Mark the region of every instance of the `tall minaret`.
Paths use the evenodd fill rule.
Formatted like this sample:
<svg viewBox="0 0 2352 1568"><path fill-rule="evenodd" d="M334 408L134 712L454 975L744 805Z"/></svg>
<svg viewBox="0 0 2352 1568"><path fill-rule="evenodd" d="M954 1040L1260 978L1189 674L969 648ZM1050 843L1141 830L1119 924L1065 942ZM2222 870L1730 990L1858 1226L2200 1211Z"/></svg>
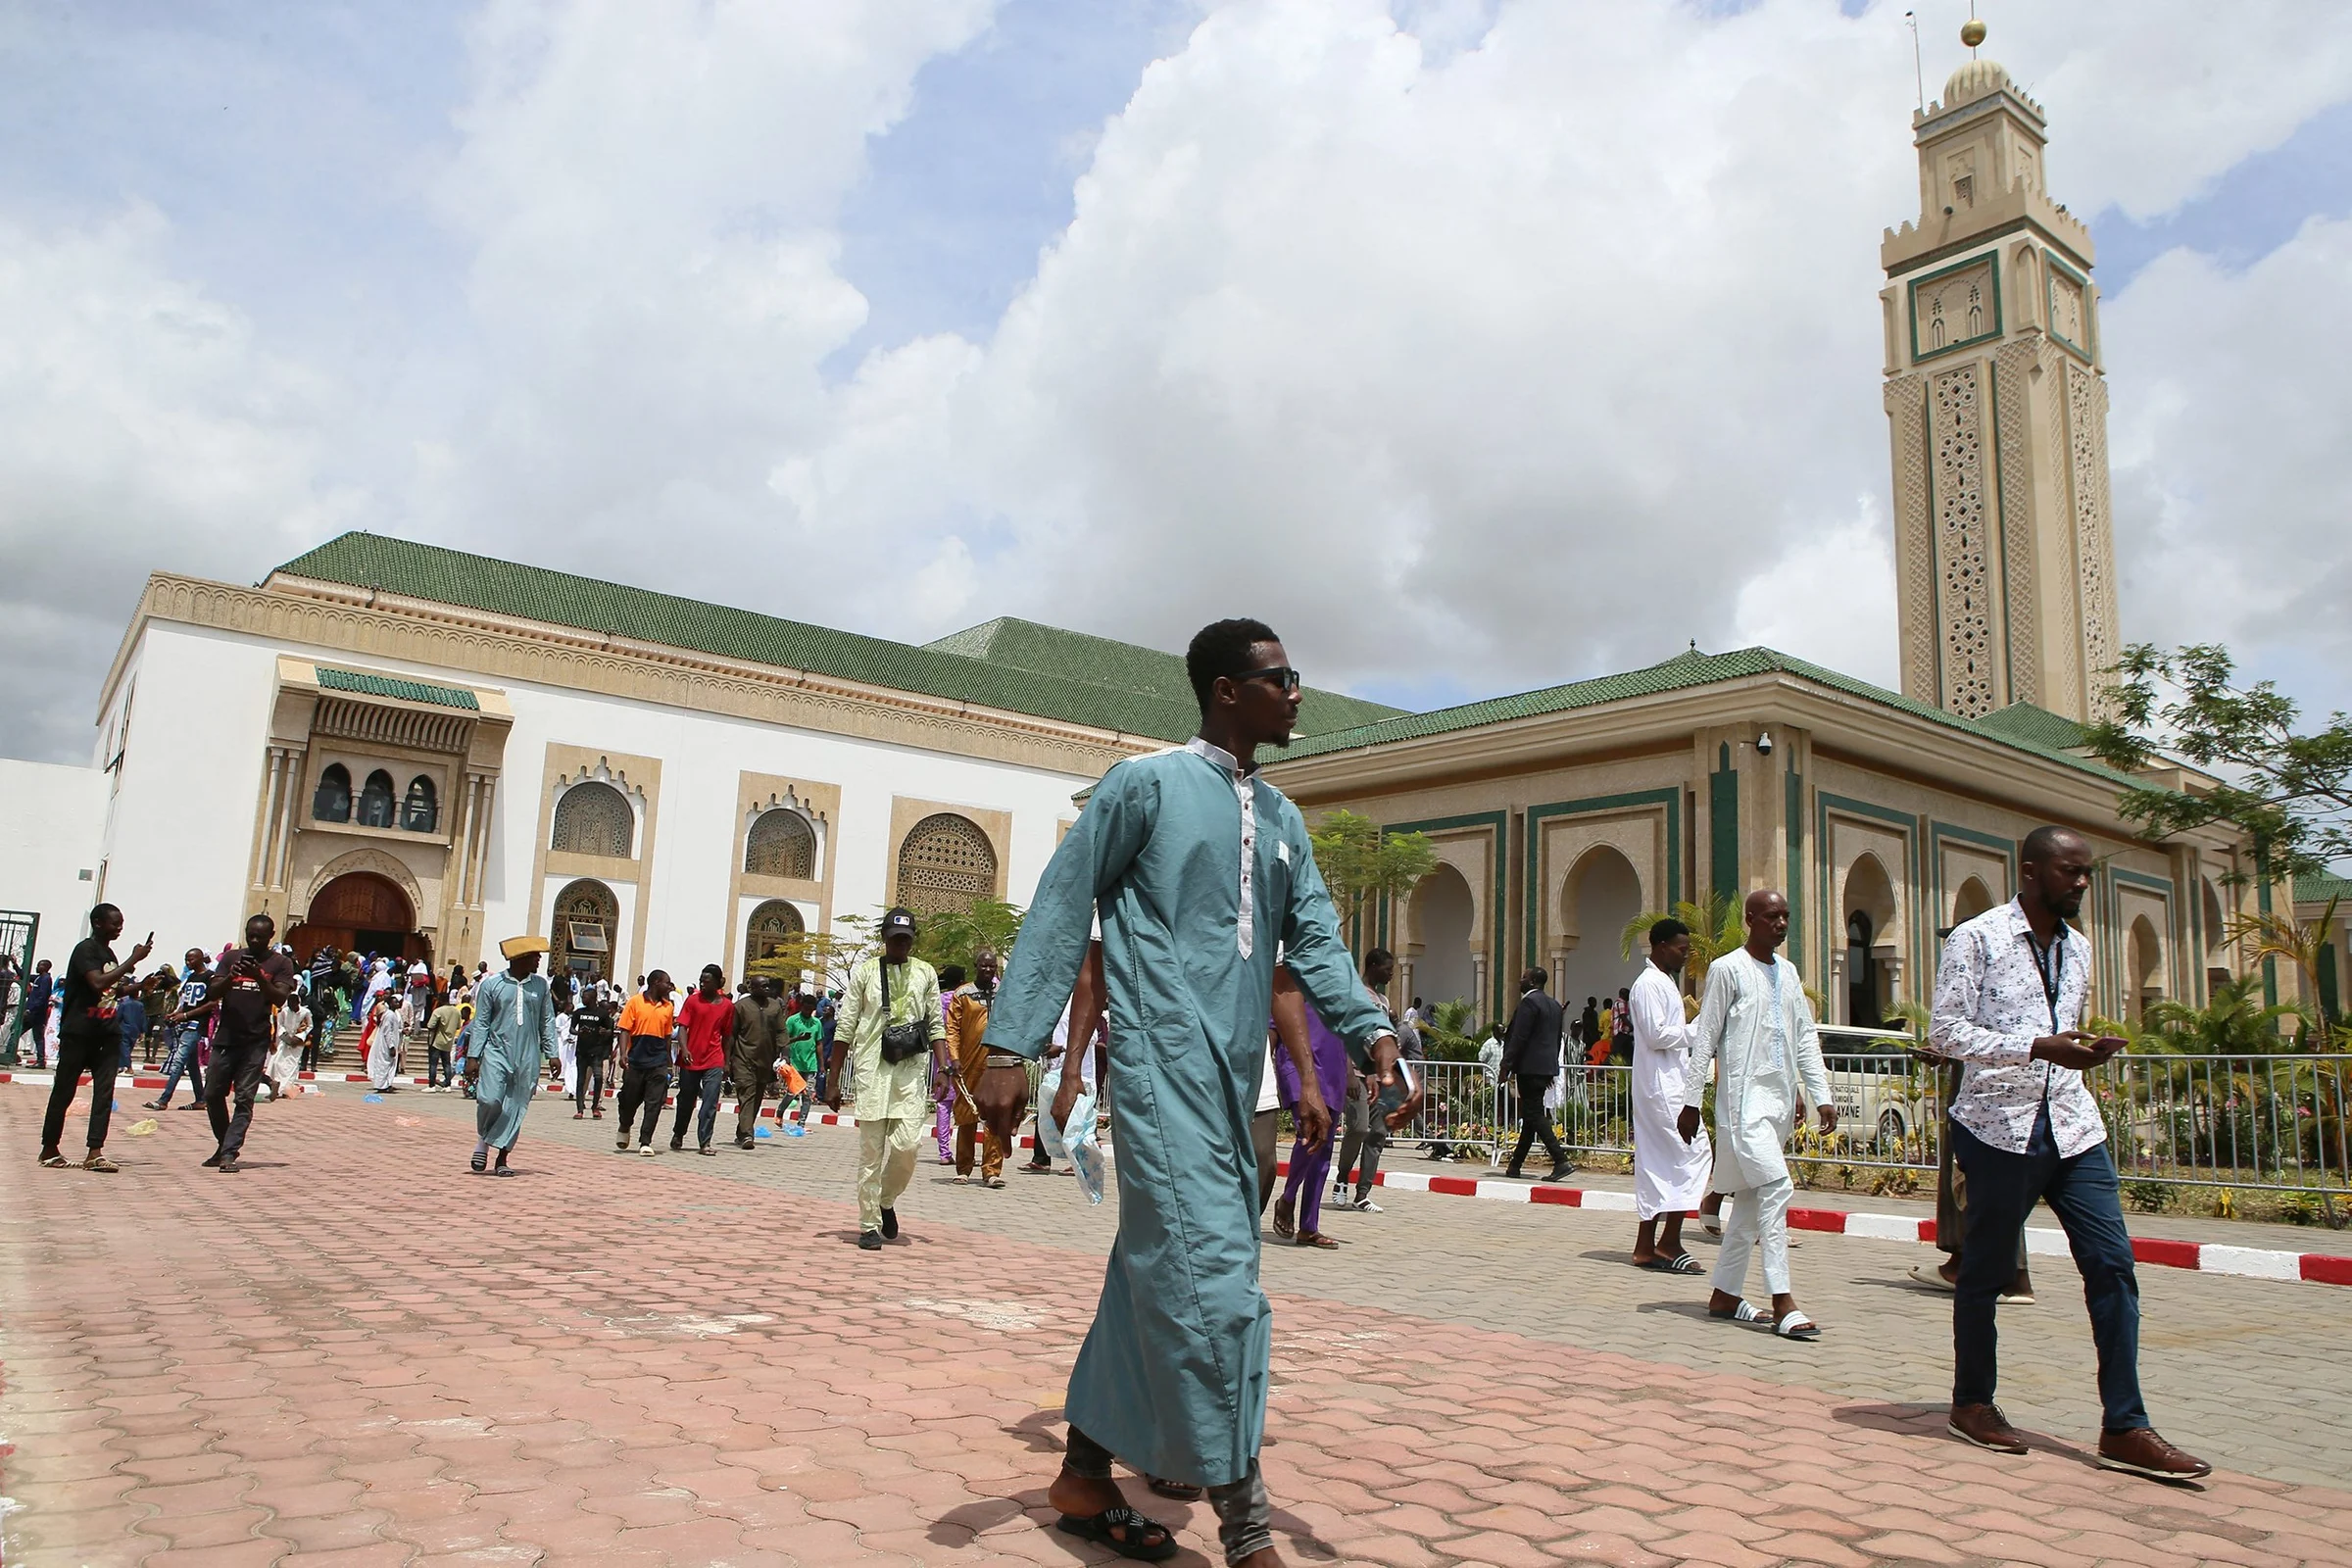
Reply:
<svg viewBox="0 0 2352 1568"><path fill-rule="evenodd" d="M1996 63L1972 57L1948 78L1941 101L1915 115L1922 218L1885 235L1886 408L1890 420L1903 691L1915 700L1971 717L2024 701L2081 721L2095 716L2119 650L2104 386L2089 231L2046 194L2044 115ZM1962 38L1973 47L1984 33L1973 20Z"/></svg>

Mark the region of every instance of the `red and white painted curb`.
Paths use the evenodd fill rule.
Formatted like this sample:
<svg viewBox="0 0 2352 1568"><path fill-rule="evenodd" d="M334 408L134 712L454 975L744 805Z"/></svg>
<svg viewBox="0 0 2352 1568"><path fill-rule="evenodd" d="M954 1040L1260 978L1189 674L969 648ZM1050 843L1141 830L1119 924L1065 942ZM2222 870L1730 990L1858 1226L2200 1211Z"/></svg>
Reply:
<svg viewBox="0 0 2352 1568"><path fill-rule="evenodd" d="M2151 1265L2265 1279L2352 1286L2352 1257L2136 1237L2132 1244L2136 1260ZM1508 1179L1381 1171L1375 1186L1494 1200L1632 1213L1637 1206L1632 1192L1585 1189ZM1936 1221L1911 1216L1791 1206L1788 1220L1792 1229L1900 1242L1934 1243ZM2029 1254L2071 1256L2064 1231L2052 1227L2029 1226L2025 1233ZM1287 1177L1289 1165L1285 1160L1278 1169Z"/></svg>

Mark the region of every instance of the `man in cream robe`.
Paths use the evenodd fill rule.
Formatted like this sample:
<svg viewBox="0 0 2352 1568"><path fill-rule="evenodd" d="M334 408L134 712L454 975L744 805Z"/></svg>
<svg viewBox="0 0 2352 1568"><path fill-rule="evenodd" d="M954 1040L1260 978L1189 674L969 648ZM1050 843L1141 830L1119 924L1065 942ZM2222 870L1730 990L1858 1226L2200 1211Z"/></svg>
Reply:
<svg viewBox="0 0 2352 1568"><path fill-rule="evenodd" d="M1797 970L1775 952L1786 938L1790 913L1784 895L1768 890L1749 895L1745 905L1746 944L1710 964L1700 1014L1694 1026L1690 1069L1678 1130L1687 1143L1695 1142L1710 1064L1716 1069L1716 1189L1729 1195L1731 1210L1712 1282L1711 1314L1746 1322L1766 1316L1740 1298L1751 1252L1760 1248L1776 1332L1790 1339L1813 1339L1821 1330L1795 1306L1788 1267L1787 1210L1794 1188L1782 1152L1794 1128L1799 1091L1817 1108L1824 1133L1835 1131L1836 1115L1813 1018Z"/></svg>
<svg viewBox="0 0 2352 1568"><path fill-rule="evenodd" d="M1696 1025L1687 1017L1679 977L1690 954L1690 935L1684 923L1669 916L1650 926L1650 958L1631 988L1628 1005L1634 1042L1631 1114L1639 1228L1633 1261L1638 1267L1694 1275L1702 1266L1682 1248L1681 1231L1685 1213L1696 1207L1706 1194L1713 1152L1705 1133L1686 1144L1677 1127L1690 1077L1690 1047Z"/></svg>

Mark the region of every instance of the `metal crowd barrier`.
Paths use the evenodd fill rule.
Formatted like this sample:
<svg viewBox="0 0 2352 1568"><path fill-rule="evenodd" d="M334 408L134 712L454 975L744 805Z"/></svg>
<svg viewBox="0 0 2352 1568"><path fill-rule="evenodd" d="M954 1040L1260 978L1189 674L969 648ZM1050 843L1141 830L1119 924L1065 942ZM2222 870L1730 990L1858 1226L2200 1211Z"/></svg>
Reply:
<svg viewBox="0 0 2352 1568"><path fill-rule="evenodd" d="M2091 1089L2108 1127L2111 1152L2123 1181L2303 1194L2325 1204L2352 1195L2352 1054L2280 1054L2258 1055L2122 1054L2090 1076ZM1809 1165L1912 1173L1932 1186L1941 1151L1945 1108L1958 1073L1919 1053L1907 1034L1838 1027L1822 1028L1825 1060L1840 1121L1836 1135L1799 1131L1790 1157ZM1406 1152L1422 1145L1500 1165L1514 1149L1519 1121L1516 1089L1474 1062L1424 1062L1429 1089L1419 1114L1393 1135L1392 1145ZM1631 1066L1571 1064L1561 1076L1551 1120L1566 1146L1582 1154L1631 1157Z"/></svg>

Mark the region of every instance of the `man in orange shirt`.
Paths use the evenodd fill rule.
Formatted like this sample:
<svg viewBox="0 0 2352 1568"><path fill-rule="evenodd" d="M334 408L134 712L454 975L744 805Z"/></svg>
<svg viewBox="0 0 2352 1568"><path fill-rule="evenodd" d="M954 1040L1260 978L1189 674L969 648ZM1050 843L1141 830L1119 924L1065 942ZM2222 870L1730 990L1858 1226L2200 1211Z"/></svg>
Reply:
<svg viewBox="0 0 2352 1568"><path fill-rule="evenodd" d="M668 1089L676 1011L668 1000L672 985L665 972L658 969L648 974L643 992L629 1000L615 1025L625 1055L619 1095L616 1152L628 1152L630 1123L642 1105L639 1151L647 1157L654 1156L653 1139Z"/></svg>
<svg viewBox="0 0 2352 1568"><path fill-rule="evenodd" d="M735 1021L735 1004L725 987L723 971L715 964L708 964L700 973L698 990L687 997L676 1013L681 1035L678 1048L679 1071L675 1117L669 1147L673 1152L682 1149L690 1114L695 1117L700 1154L715 1156L711 1144L725 1072L726 1049Z"/></svg>

